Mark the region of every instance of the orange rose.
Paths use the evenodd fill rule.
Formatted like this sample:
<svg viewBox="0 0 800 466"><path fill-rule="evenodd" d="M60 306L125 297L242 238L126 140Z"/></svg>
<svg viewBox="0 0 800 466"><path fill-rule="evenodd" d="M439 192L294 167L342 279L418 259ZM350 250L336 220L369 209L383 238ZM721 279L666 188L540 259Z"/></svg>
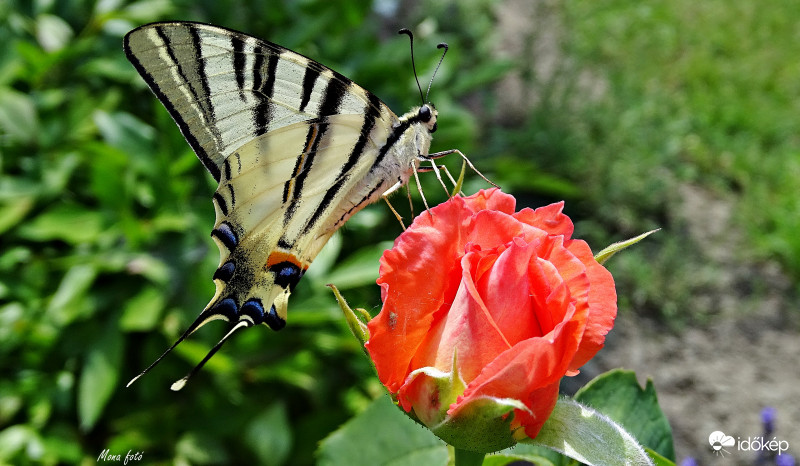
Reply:
<svg viewBox="0 0 800 466"><path fill-rule="evenodd" d="M560 377L573 374L599 351L616 315L616 294L611 274L595 260L586 242L572 239L573 223L562 212L563 202L533 210L528 208L515 212L515 198L492 188L467 198L456 197L418 217L381 258L379 285L382 289L383 309L368 325L370 338L366 345L382 383L395 395L403 409L450 443L464 425L475 422L479 445L468 449L503 448L526 436L534 439L556 404ZM505 432L501 439L487 440L498 427Z"/></svg>

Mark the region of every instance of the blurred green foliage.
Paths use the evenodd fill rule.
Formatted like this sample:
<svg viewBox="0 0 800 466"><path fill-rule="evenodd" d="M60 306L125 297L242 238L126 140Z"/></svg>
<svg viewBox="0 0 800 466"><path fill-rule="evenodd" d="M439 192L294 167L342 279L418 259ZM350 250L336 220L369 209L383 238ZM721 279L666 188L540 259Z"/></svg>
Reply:
<svg viewBox="0 0 800 466"><path fill-rule="evenodd" d="M141 23L169 19L204 21L248 32L314 57L376 93L399 114L419 102L406 39L394 34L402 26L416 31L417 67L424 86L439 56L434 44L445 40L451 47L429 96L441 113L433 151L459 147L493 180L531 207L566 197L568 212L595 249L656 227L665 230L611 262L624 307L651 308L656 315L673 317L683 310L702 275L673 207L680 184L697 184L734 199L739 222L755 247L742 253L779 259L786 269L800 276L799 115L800 65L788 44L795 38L800 12L793 0L758 9L748 0L695 2L552 2L542 18L555 21L559 61L547 80L530 74L528 59L511 61L501 48L503 34L492 2L321 1L103 0L42 1L0 1L0 373L0 463L25 464L94 463L104 449L113 454L142 451L147 463L204 464L255 462L266 464L312 464L318 443L383 390L346 327L326 283L336 283L352 304L378 311L377 259L401 229L380 203L356 215L320 255L292 296L287 329L277 333L261 328L239 334L178 395L169 391L170 384L188 371L220 337L224 326L207 325L130 389L123 385L170 345L211 298L218 254L209 237L214 217L210 199L215 187L167 114L122 54L121 36ZM519 102L521 116L514 119L493 84L512 71L538 98ZM422 180L430 204L441 202L446 196L432 176ZM486 185L468 173L465 193ZM410 216L401 195L395 204L406 217ZM461 164L454 158L446 162L456 174Z"/></svg>

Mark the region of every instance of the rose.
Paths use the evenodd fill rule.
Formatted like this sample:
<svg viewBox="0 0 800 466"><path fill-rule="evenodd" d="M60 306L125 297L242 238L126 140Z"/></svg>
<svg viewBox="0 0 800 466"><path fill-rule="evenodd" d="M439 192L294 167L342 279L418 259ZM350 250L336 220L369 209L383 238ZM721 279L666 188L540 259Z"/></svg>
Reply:
<svg viewBox="0 0 800 466"><path fill-rule="evenodd" d="M611 274L595 260L585 241L570 239L574 225L562 212L563 202L532 210L527 208L515 213L515 198L494 188L466 198L456 197L418 217L381 258L378 283L382 289L383 310L368 323L369 337L366 347L381 380L406 411L451 444L467 449L490 451L508 446L525 437L535 438L556 404L560 378L573 374L602 347L616 315L616 294ZM473 434L465 441L464 432L471 430Z"/></svg>

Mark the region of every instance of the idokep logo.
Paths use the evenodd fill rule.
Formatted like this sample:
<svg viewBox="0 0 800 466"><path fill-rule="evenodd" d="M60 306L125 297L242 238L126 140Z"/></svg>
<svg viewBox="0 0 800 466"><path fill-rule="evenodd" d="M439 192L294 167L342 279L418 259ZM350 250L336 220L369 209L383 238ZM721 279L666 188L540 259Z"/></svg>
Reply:
<svg viewBox="0 0 800 466"><path fill-rule="evenodd" d="M733 447L736 443L733 437L725 435L722 431L713 431L709 436L708 440L715 454L723 457L727 453L731 453L725 449L725 447Z"/></svg>
<svg viewBox="0 0 800 466"><path fill-rule="evenodd" d="M725 449L735 447L738 451L746 451L763 452L781 455L789 449L789 442L775 437L769 439L762 437L749 437L745 439L738 437L735 439L731 436L726 435L720 431L714 431L709 436L709 444L716 455L723 457L731 452Z"/></svg>

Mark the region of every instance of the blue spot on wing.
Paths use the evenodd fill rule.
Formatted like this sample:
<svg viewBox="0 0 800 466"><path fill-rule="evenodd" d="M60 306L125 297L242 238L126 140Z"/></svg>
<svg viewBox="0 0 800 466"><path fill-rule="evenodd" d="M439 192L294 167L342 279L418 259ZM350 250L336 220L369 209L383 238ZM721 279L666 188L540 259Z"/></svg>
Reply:
<svg viewBox="0 0 800 466"><path fill-rule="evenodd" d="M229 251L232 251L237 246L239 241L238 237L231 226L228 222L223 222L215 229L211 233L212 237L216 237L226 246Z"/></svg>
<svg viewBox="0 0 800 466"><path fill-rule="evenodd" d="M260 324L265 322L265 311L260 299L255 298L251 298L242 305L241 312L242 315L246 315L252 318L255 324Z"/></svg>
<svg viewBox="0 0 800 466"><path fill-rule="evenodd" d="M286 325L286 321L277 315L276 307L273 305L270 310L270 311L265 317L265 322L272 330L277 331L283 329Z"/></svg>
<svg viewBox="0 0 800 466"><path fill-rule="evenodd" d="M233 275L235 271L235 265L233 261L228 261L217 269L213 275L213 279L218 279L224 282L229 282Z"/></svg>
<svg viewBox="0 0 800 466"><path fill-rule="evenodd" d="M275 274L275 283L285 289L292 291L302 277L304 273L302 269L298 265L288 261L284 261L273 265L268 268Z"/></svg>
<svg viewBox="0 0 800 466"><path fill-rule="evenodd" d="M225 298L211 308L204 312L205 316L200 316L203 318L197 320L203 320L211 316L218 315L222 316L229 321L233 321L238 319L238 309L235 301L231 298Z"/></svg>

